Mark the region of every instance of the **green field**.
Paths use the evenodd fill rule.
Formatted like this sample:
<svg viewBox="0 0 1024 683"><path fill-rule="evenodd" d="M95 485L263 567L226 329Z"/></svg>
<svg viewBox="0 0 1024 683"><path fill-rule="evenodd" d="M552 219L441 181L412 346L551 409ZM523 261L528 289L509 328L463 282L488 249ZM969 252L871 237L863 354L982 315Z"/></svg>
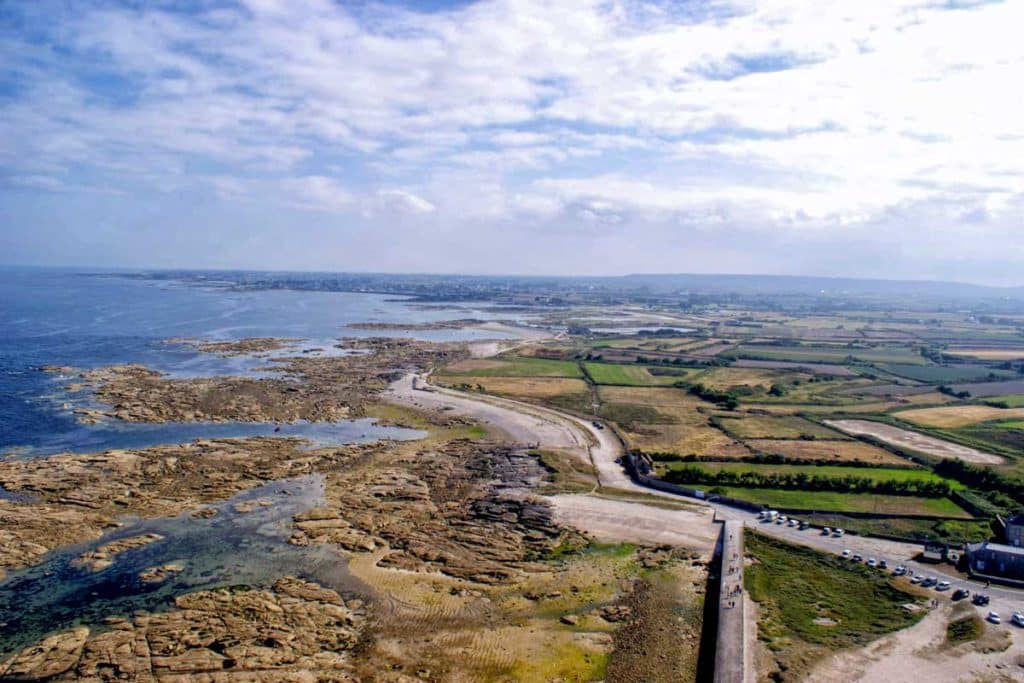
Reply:
<svg viewBox="0 0 1024 683"><path fill-rule="evenodd" d="M737 357L770 360L787 360L804 362L841 363L847 362L850 357L859 362L925 365L930 362L921 356L915 349L904 347L856 348L842 346L794 346L742 345L729 354Z"/></svg>
<svg viewBox="0 0 1024 683"><path fill-rule="evenodd" d="M897 588L887 576L860 563L854 563L801 546L792 545L749 531L745 538L745 552L756 560L745 569L744 584L751 598L759 604L758 635L786 675L778 680L796 680L829 652L865 644L885 634L905 628L917 622L926 611L910 612L903 605L916 602L915 597Z"/></svg>
<svg viewBox="0 0 1024 683"><path fill-rule="evenodd" d="M1001 422L991 425L998 428L1006 429L1024 430L1024 420L1017 420L1013 421Z"/></svg>
<svg viewBox="0 0 1024 683"><path fill-rule="evenodd" d="M652 368L646 366L605 363L588 362L584 364L587 373L595 383L606 385L633 386L657 386L670 385L685 378L687 371L668 368L653 368L655 372L663 372L672 374L652 374Z"/></svg>
<svg viewBox="0 0 1024 683"><path fill-rule="evenodd" d="M872 512L892 514L908 514L971 519L970 515L948 498L928 498L905 496L812 491L733 487L714 487L713 490L727 496L773 507L821 511L846 512Z"/></svg>
<svg viewBox="0 0 1024 683"><path fill-rule="evenodd" d="M806 515L802 518L814 525L836 527L862 535L886 535L923 541L930 539L953 543L976 542L987 540L992 537L993 533L990 520L964 520L960 521L946 520L924 520L901 518L865 519L825 513L821 514Z"/></svg>
<svg viewBox="0 0 1024 683"><path fill-rule="evenodd" d="M447 375L454 376L509 377L552 377L583 378L582 372L575 361L555 360L518 356L497 358L493 361L470 361L445 368L442 372ZM479 363L479 367L474 367L463 369L459 367L473 363Z"/></svg>
<svg viewBox="0 0 1024 683"><path fill-rule="evenodd" d="M1015 372L996 369L981 365L970 365L948 366L912 364L883 364L881 368L895 375L924 382L943 383L975 381L983 381L991 378L1000 379L1016 376Z"/></svg>
<svg viewBox="0 0 1024 683"><path fill-rule="evenodd" d="M867 478L876 481L911 481L934 482L945 481L955 490L966 489L964 485L954 480L946 479L926 469L915 469L872 467L852 467L825 465L758 464L738 462L685 462L676 461L665 463L666 469L696 468L708 471L752 472L764 474L787 474L792 475L803 473L811 476L840 478L845 477Z"/></svg>
<svg viewBox="0 0 1024 683"><path fill-rule="evenodd" d="M1001 407L1011 408L1024 407L1024 394L1014 394L1010 395L987 397L983 400L984 403Z"/></svg>

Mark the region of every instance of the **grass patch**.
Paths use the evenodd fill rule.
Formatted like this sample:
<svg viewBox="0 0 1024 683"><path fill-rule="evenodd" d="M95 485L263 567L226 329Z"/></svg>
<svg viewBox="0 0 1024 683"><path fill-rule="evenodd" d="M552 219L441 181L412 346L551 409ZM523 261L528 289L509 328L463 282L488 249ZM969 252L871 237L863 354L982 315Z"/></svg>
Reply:
<svg viewBox="0 0 1024 683"><path fill-rule="evenodd" d="M947 498L928 498L911 496L881 495L869 493L847 493L820 491L784 490L729 486L712 488L700 487L723 495L773 507L813 511L852 512L871 512L887 514L904 514L971 519L971 515Z"/></svg>
<svg viewBox="0 0 1024 683"><path fill-rule="evenodd" d="M640 429L639 425L674 424L676 420L673 416L661 412L652 406L639 404L617 403L603 403L600 410L601 417L614 422L628 431L636 431Z"/></svg>
<svg viewBox="0 0 1024 683"><path fill-rule="evenodd" d="M814 525L836 527L861 535L892 536L920 541L935 540L951 543L976 542L989 539L992 535L991 523L987 520L944 520L940 521L899 518L877 519L864 519L832 514L814 514L805 516L806 521Z"/></svg>
<svg viewBox="0 0 1024 683"><path fill-rule="evenodd" d="M950 621L947 627L947 641L952 645L957 645L976 640L984 633L984 624L981 618L976 614L970 614L964 617Z"/></svg>
<svg viewBox="0 0 1024 683"><path fill-rule="evenodd" d="M1012 429L1019 430L1024 429L1024 420L1015 420L1017 421L1001 422L992 426L1003 429Z"/></svg>
<svg viewBox="0 0 1024 683"><path fill-rule="evenodd" d="M1001 379L1017 375L1010 371L994 369L983 365L966 365L950 366L907 364L885 364L880 367L888 372L899 376L924 382L937 383L975 381L982 381L988 379Z"/></svg>
<svg viewBox="0 0 1024 683"><path fill-rule="evenodd" d="M727 462L682 462L676 461L665 464L666 469L680 470L686 468L695 468L711 472L722 471L739 473L748 472L770 475L796 475L802 473L811 476L840 478L845 477L855 477L869 479L875 482L888 481L915 482L946 482L955 490L966 488L963 484L940 476L928 470L922 469L856 467L822 465L762 464Z"/></svg>
<svg viewBox="0 0 1024 683"><path fill-rule="evenodd" d="M605 363L585 362L584 366L592 381L597 384L627 386L648 386L671 385L686 377L686 371L680 369L660 367L652 368L646 366Z"/></svg>
<svg viewBox="0 0 1024 683"><path fill-rule="evenodd" d="M928 363L915 348L894 346L864 347L813 345L776 346L764 345L742 345L729 354L736 357L772 360L784 360L843 364L848 362L881 363L924 365Z"/></svg>
<svg viewBox="0 0 1024 683"><path fill-rule="evenodd" d="M1024 394L1011 394L1002 396L995 396L984 399L984 403L995 407L1004 408L1015 408L1024 407Z"/></svg>
<svg viewBox="0 0 1024 683"><path fill-rule="evenodd" d="M921 615L907 610L902 605L916 601L913 596L897 588L885 575L860 564L852 564L837 557L786 543L749 531L746 536L746 553L757 561L745 570L745 586L750 595L760 606L759 636L774 654L784 674L784 680L796 679L824 653L865 644L881 636L911 626Z"/></svg>
<svg viewBox="0 0 1024 683"><path fill-rule="evenodd" d="M445 367L441 372L446 375L458 377L470 376L479 377L551 377L582 378L582 372L576 362L565 360L553 360L541 358L521 356L513 356L494 359L461 361Z"/></svg>

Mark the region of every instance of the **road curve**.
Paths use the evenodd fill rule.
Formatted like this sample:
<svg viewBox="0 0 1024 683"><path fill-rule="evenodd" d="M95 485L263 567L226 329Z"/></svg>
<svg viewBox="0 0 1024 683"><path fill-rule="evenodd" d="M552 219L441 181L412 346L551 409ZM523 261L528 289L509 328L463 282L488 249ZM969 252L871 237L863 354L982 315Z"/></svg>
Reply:
<svg viewBox="0 0 1024 683"><path fill-rule="evenodd" d="M991 609L1001 612L1005 618L1014 611L1024 611L1024 591L1006 587L985 587L983 583L963 578L947 566L917 563L911 559L922 551L921 545L847 534L842 540L823 535L813 529L801 531L782 525L760 523L756 516L747 511L716 503L707 503L643 487L631 480L616 460L623 454L622 445L610 429L598 429L588 421L548 408L510 399L461 392L429 385L424 377L410 374L392 384L386 396L392 400L424 407L447 410L488 423L505 431L518 443L565 450L592 464L597 474L600 488L621 490L644 495L662 497L710 506L717 520L735 520L761 533L825 552L839 553L846 548L867 558L886 559L890 567L902 563L917 572L950 580L954 588L962 586L989 594L992 599ZM565 496L558 504L562 506L571 505L573 499L584 500L584 496ZM572 517L577 522L586 512L581 501L580 509ZM938 600L948 594L936 593Z"/></svg>

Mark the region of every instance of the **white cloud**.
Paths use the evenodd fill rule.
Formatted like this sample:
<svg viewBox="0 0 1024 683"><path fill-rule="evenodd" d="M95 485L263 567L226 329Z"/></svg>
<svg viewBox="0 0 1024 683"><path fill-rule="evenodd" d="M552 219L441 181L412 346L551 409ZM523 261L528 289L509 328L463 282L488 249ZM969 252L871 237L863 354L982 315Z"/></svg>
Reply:
<svg viewBox="0 0 1024 683"><path fill-rule="evenodd" d="M916 217L977 231L1008 219L1024 198L1024 107L1016 84L1024 70L1024 2L950 4L936 0L740 0L682 4L625 0L486 0L429 14L389 5L351 5L323 0L205 4L195 13L107 2L71 6L53 1L24 6L20 21L0 22L0 54L16 86L0 100L0 166L12 185L45 189L89 187L130 188L139 193L210 190L225 202L264 202L382 221L399 214L466 231L486 222L530 234L539 224L572 233L573 221L665 236L669 227L729 232L738 222L759 232L841 240L853 225L907 236ZM992 260L1006 259L998 248L990 248Z"/></svg>

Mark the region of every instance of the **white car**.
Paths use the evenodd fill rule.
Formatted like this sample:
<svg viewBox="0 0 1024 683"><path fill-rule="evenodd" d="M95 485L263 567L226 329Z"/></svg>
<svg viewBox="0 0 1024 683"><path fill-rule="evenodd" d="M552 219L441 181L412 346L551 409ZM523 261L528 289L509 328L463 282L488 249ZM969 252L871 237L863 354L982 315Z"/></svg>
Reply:
<svg viewBox="0 0 1024 683"><path fill-rule="evenodd" d="M990 611L987 616L988 621L994 624L1001 624L1001 619L1000 615L996 612Z"/></svg>
<svg viewBox="0 0 1024 683"><path fill-rule="evenodd" d="M841 554L841 555L844 559L848 559L851 555L851 551L848 549L844 549Z"/></svg>
<svg viewBox="0 0 1024 683"><path fill-rule="evenodd" d="M798 525L798 521L795 519L790 518L788 521L788 526L791 527L795 527Z"/></svg>
<svg viewBox="0 0 1024 683"><path fill-rule="evenodd" d="M899 565L893 569L892 574L895 576L902 576L907 574L907 569L904 565Z"/></svg>
<svg viewBox="0 0 1024 683"><path fill-rule="evenodd" d="M1011 620L1013 624L1017 626L1024 627L1024 613L1017 612L1012 615Z"/></svg>
<svg viewBox="0 0 1024 683"><path fill-rule="evenodd" d="M920 584L924 579L925 578L920 575L914 575L910 580L911 584Z"/></svg>
<svg viewBox="0 0 1024 683"><path fill-rule="evenodd" d="M877 567L878 563L876 559L874 558L869 558L867 562L867 566L872 567L872 568Z"/></svg>
<svg viewBox="0 0 1024 683"><path fill-rule="evenodd" d="M935 587L935 591L945 591L950 589L951 585L949 581L942 580L938 582Z"/></svg>
<svg viewBox="0 0 1024 683"><path fill-rule="evenodd" d="M833 530L832 535L834 537L841 537L844 535L844 531L839 528L837 528Z"/></svg>

